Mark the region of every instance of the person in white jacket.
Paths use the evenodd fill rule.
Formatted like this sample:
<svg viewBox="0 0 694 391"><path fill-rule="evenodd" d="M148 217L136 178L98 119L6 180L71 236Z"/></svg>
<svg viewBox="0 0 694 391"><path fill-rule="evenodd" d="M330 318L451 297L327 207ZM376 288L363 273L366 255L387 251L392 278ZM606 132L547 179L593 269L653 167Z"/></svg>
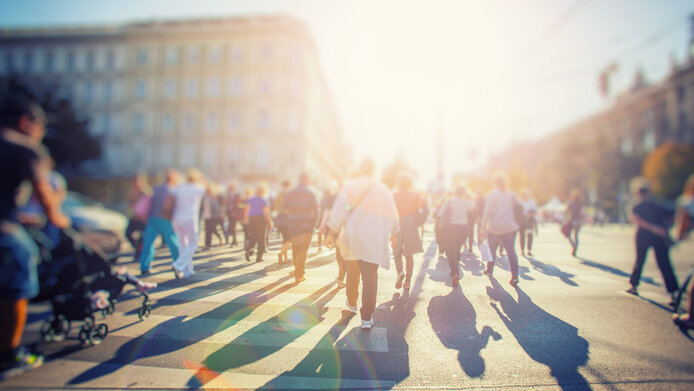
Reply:
<svg viewBox="0 0 694 391"><path fill-rule="evenodd" d="M347 308L356 314L359 294L359 281L361 275L362 289L362 302L360 311L362 322L362 329L371 329L374 323L372 316L376 306L379 266L389 270L390 263L390 243L399 229L399 218L392 194L386 186L373 178L374 166L372 160L364 160L354 178L347 181L335 200L328 223L329 232L325 244L331 248L335 242L345 260Z"/></svg>

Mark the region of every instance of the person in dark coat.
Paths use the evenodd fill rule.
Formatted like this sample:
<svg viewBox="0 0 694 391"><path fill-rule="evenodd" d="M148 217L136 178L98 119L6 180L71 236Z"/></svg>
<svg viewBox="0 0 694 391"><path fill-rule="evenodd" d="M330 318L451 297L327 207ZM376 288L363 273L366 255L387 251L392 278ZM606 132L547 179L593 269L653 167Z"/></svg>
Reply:
<svg viewBox="0 0 694 391"><path fill-rule="evenodd" d="M288 232L290 233L294 268L294 275L296 283L304 281L305 266L306 258L318 216L318 202L313 192L308 188L309 182L309 177L303 173L299 179L299 184L287 194L284 198L283 206L287 215Z"/></svg>

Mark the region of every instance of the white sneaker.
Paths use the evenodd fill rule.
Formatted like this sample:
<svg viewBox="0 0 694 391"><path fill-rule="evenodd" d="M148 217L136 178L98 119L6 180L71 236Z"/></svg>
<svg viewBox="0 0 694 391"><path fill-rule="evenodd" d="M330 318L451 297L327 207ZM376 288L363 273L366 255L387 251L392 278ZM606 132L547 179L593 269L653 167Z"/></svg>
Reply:
<svg viewBox="0 0 694 391"><path fill-rule="evenodd" d="M356 314L358 311L358 309L355 305L354 307L350 306L348 301L346 300L345 304L348 310L351 312Z"/></svg>
<svg viewBox="0 0 694 391"><path fill-rule="evenodd" d="M374 324L374 320L372 319L370 320L362 320L361 328L364 330L368 330L372 328Z"/></svg>

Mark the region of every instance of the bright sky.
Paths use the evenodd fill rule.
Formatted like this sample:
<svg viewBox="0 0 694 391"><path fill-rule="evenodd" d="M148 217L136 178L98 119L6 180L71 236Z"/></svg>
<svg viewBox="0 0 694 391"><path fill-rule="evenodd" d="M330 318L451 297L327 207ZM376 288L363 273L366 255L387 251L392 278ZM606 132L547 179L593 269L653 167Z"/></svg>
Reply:
<svg viewBox="0 0 694 391"><path fill-rule="evenodd" d="M0 27L69 24L93 24L142 20L285 12L307 22L317 43L322 67L335 102L347 141L353 146L356 157L371 156L382 167L400 153L419 171L423 180L436 177L436 130L442 129L444 136L444 168L447 174L469 170L485 162L489 154L500 151L514 141L536 139L606 107L609 103L598 94L597 74L613 60L620 66L613 85L618 89L626 88L638 67L644 70L648 80L659 81L667 74L672 53L683 63L690 34L688 18L694 11L694 1L674 0L549 0L423 1L251 0L130 0L108 1L78 0L0 0Z"/></svg>

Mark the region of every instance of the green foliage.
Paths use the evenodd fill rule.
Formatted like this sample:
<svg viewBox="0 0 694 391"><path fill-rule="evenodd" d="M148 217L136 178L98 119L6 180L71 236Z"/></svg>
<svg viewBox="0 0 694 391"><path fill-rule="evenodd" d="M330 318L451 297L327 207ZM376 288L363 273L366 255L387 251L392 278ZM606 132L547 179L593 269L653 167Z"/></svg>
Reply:
<svg viewBox="0 0 694 391"><path fill-rule="evenodd" d="M690 145L680 144L673 142L666 142L657 148L650 154L646 158L643 163L642 173L651 183L654 194L667 199L674 199L682 192L684 184L688 177L694 173L694 147Z"/></svg>

